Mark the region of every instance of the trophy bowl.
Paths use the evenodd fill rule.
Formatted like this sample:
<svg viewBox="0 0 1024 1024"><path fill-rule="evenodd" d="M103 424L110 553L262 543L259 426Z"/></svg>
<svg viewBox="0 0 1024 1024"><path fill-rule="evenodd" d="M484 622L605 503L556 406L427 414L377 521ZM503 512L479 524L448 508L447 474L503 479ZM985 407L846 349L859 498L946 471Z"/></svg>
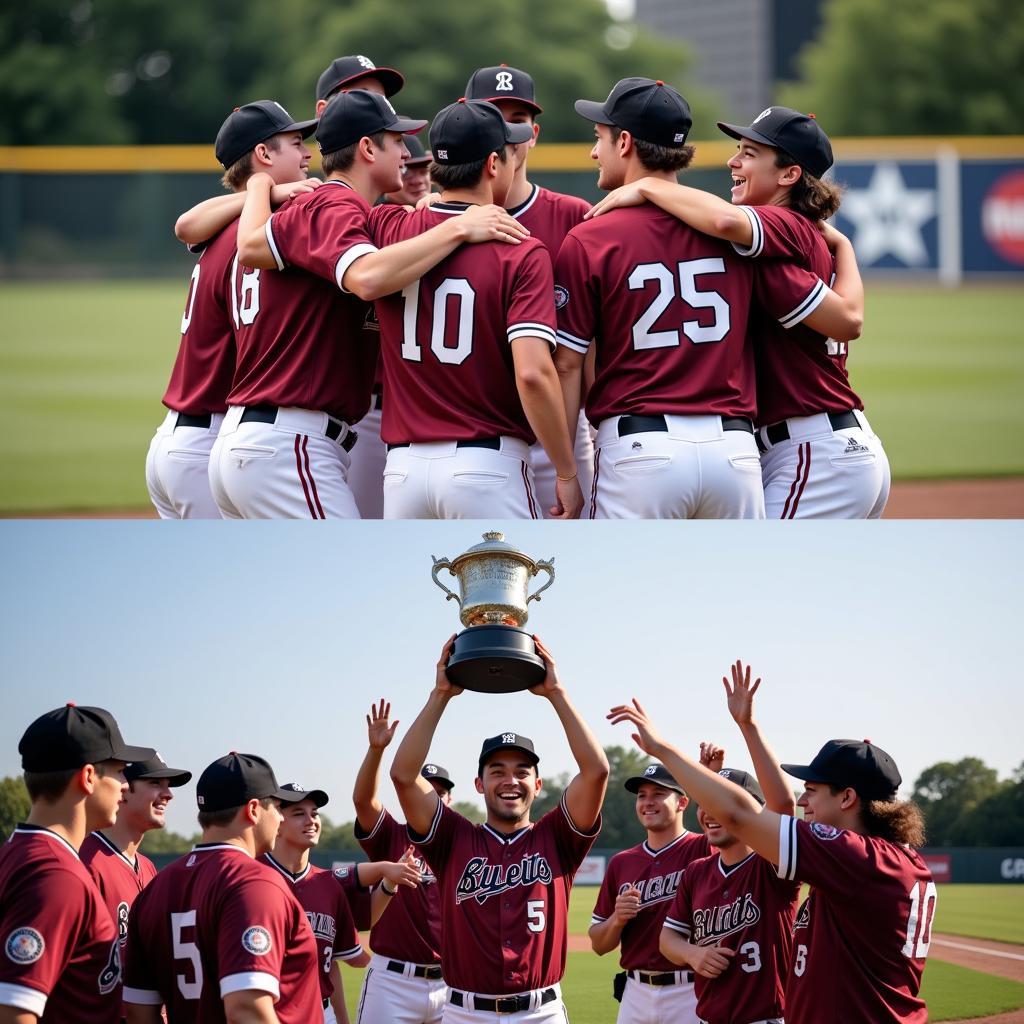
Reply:
<svg viewBox="0 0 1024 1024"><path fill-rule="evenodd" d="M457 635L447 671L453 685L481 692L504 693L527 689L542 682L546 674L545 664L538 654L531 634L522 628L528 619L528 607L554 580L553 560L534 560L507 542L500 531L489 531L483 535L483 541L451 560L433 557L432 579L460 608L460 620L467 628ZM437 578L441 569L447 569L459 582L459 594L450 590ZM548 574L548 581L533 593L529 593L530 581L541 571Z"/></svg>

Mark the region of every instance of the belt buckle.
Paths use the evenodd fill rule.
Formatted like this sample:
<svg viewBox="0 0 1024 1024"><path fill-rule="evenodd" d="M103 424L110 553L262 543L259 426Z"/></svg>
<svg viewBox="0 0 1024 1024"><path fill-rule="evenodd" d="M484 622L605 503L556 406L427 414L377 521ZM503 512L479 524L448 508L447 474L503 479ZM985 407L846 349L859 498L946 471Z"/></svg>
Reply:
<svg viewBox="0 0 1024 1024"><path fill-rule="evenodd" d="M495 1012L501 1014L511 1014L519 1011L519 996L500 996L495 999Z"/></svg>

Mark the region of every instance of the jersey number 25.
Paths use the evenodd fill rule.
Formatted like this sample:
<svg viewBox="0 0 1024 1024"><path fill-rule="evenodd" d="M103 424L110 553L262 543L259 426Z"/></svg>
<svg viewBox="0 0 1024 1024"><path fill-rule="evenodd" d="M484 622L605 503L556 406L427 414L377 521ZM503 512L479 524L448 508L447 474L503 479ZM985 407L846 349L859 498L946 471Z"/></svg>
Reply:
<svg viewBox="0 0 1024 1024"><path fill-rule="evenodd" d="M653 326L664 313L674 298L678 297L694 309L711 309L714 313L714 321L705 327L697 320L684 320L681 326L683 334L694 344L722 341L728 333L731 325L729 304L718 291L702 291L697 288L697 276L725 272L724 260L720 257L684 261L677 264L676 273L663 263L647 263L636 266L627 279L628 288L632 291L644 290L649 282L658 284L657 293L649 306L632 328L633 345L636 350L675 347L681 344L680 330L653 331Z"/></svg>

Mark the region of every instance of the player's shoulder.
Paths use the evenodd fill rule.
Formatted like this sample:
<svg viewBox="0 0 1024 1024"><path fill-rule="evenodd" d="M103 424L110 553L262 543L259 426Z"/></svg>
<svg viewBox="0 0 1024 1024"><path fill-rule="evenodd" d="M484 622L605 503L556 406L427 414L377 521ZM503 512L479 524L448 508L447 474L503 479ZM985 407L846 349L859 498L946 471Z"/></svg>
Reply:
<svg viewBox="0 0 1024 1024"><path fill-rule="evenodd" d="M350 210L365 216L370 210L370 206L359 192L337 179L328 179L319 187L309 192L304 192L288 200L282 205L281 210L306 208L309 212L330 209L342 211Z"/></svg>
<svg viewBox="0 0 1024 1024"><path fill-rule="evenodd" d="M577 216L581 221L584 214L590 210L592 204L583 198L573 195L554 191L539 186L535 202L539 204L548 206L563 214Z"/></svg>

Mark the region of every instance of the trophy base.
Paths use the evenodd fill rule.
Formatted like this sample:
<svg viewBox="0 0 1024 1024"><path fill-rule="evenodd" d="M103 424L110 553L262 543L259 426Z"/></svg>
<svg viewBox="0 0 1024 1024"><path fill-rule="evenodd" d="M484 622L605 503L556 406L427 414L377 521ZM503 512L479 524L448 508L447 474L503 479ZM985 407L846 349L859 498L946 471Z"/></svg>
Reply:
<svg viewBox="0 0 1024 1024"><path fill-rule="evenodd" d="M496 624L469 627L457 635L447 669L448 678L454 685L477 692L506 693L528 689L542 682L546 674L546 665L537 653L532 635L520 628Z"/></svg>

